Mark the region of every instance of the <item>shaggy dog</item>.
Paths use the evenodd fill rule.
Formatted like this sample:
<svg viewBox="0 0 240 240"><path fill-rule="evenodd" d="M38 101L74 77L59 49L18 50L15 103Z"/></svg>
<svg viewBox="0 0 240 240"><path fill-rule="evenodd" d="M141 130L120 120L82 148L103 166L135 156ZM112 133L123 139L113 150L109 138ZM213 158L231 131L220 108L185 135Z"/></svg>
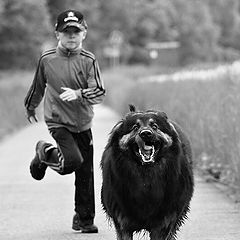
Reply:
<svg viewBox="0 0 240 240"><path fill-rule="evenodd" d="M144 112L136 111L134 106L130 105L130 111L123 120L116 124L112 131L107 145L102 156L101 165L103 179L101 197L103 208L108 216L112 219L116 230L118 240L129 240L133 239L133 233L144 230L149 232L151 240L175 240L176 232L183 223L189 210L189 205L193 192L192 154L189 140L177 124L170 120L165 113L151 110Z"/></svg>

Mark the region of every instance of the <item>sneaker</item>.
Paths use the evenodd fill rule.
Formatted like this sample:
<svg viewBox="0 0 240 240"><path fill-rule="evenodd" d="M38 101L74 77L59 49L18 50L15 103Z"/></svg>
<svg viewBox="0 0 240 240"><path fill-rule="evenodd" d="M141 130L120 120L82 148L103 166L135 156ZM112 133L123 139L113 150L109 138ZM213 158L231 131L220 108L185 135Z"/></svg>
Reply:
<svg viewBox="0 0 240 240"><path fill-rule="evenodd" d="M47 165L42 161L45 161L45 154L44 150L47 146L51 145L50 144L43 141L38 141L36 145L36 153L34 158L31 162L30 167L30 172L33 178L37 180L40 180L44 178L47 167Z"/></svg>
<svg viewBox="0 0 240 240"><path fill-rule="evenodd" d="M73 218L73 220L72 229L76 231L81 231L81 233L98 233L98 229L96 225L92 224L84 224L80 219L80 217L78 213L76 213Z"/></svg>

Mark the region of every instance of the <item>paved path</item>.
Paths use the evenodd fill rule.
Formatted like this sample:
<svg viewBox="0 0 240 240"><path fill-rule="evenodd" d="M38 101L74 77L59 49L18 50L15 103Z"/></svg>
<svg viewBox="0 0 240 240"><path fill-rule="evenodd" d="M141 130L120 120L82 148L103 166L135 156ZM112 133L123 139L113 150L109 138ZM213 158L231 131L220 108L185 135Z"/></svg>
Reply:
<svg viewBox="0 0 240 240"><path fill-rule="evenodd" d="M112 127L119 118L109 110L98 106L96 109L96 115L93 130L94 134L95 152L95 172L96 194L96 223L100 230L99 234L83 234L77 233L71 230L71 224L73 213L73 187L74 175L61 176L48 168L46 176L43 180L39 182L32 179L29 173L29 163L34 154L34 147L36 142L41 139L52 141L44 123L39 123L31 126L6 139L0 143L0 160L1 164L0 171L0 240L81 240L111 240L115 239L115 233L113 228L109 225L101 208L100 199L101 175L99 167L99 161L109 133ZM191 206L192 209L188 220L179 234L179 240L240 240L240 210L238 206L234 204L224 195L212 185L206 183L198 177L196 177L196 188L193 200ZM148 236L137 235L133 239L148 239Z"/></svg>

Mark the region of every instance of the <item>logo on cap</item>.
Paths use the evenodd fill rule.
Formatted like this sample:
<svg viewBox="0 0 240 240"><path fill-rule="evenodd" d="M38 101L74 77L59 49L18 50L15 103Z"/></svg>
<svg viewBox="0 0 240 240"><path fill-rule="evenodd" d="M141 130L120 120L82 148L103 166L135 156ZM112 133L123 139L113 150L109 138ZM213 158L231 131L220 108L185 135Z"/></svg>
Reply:
<svg viewBox="0 0 240 240"><path fill-rule="evenodd" d="M79 19L74 15L74 12L69 12L68 15L68 17L64 18L64 22L71 21L77 21L78 23Z"/></svg>

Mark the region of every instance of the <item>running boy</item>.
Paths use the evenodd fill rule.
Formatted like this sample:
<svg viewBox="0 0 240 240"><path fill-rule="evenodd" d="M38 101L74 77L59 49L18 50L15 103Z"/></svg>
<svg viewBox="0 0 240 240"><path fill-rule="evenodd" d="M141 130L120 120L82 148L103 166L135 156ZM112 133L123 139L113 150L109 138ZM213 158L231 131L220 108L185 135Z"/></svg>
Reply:
<svg viewBox="0 0 240 240"><path fill-rule="evenodd" d="M75 172L75 213L72 228L75 230L80 230L84 233L98 233L98 228L94 225L95 209L93 171L93 146L91 129L93 114L93 105L101 103L105 95L105 91L103 85L100 75L99 67L95 56L82 48L82 41L85 39L87 31L87 24L81 12L73 10L68 10L63 12L57 17L56 28L56 36L58 40L58 45L56 49L46 51L40 58L32 84L28 92L24 102L26 109L28 119L31 123L37 121L35 111L44 96L44 119L53 138L55 139L57 147L44 141L39 141L36 145L36 154L30 165L30 171L33 178L37 180L43 179L47 166L62 175L69 174Z"/></svg>

